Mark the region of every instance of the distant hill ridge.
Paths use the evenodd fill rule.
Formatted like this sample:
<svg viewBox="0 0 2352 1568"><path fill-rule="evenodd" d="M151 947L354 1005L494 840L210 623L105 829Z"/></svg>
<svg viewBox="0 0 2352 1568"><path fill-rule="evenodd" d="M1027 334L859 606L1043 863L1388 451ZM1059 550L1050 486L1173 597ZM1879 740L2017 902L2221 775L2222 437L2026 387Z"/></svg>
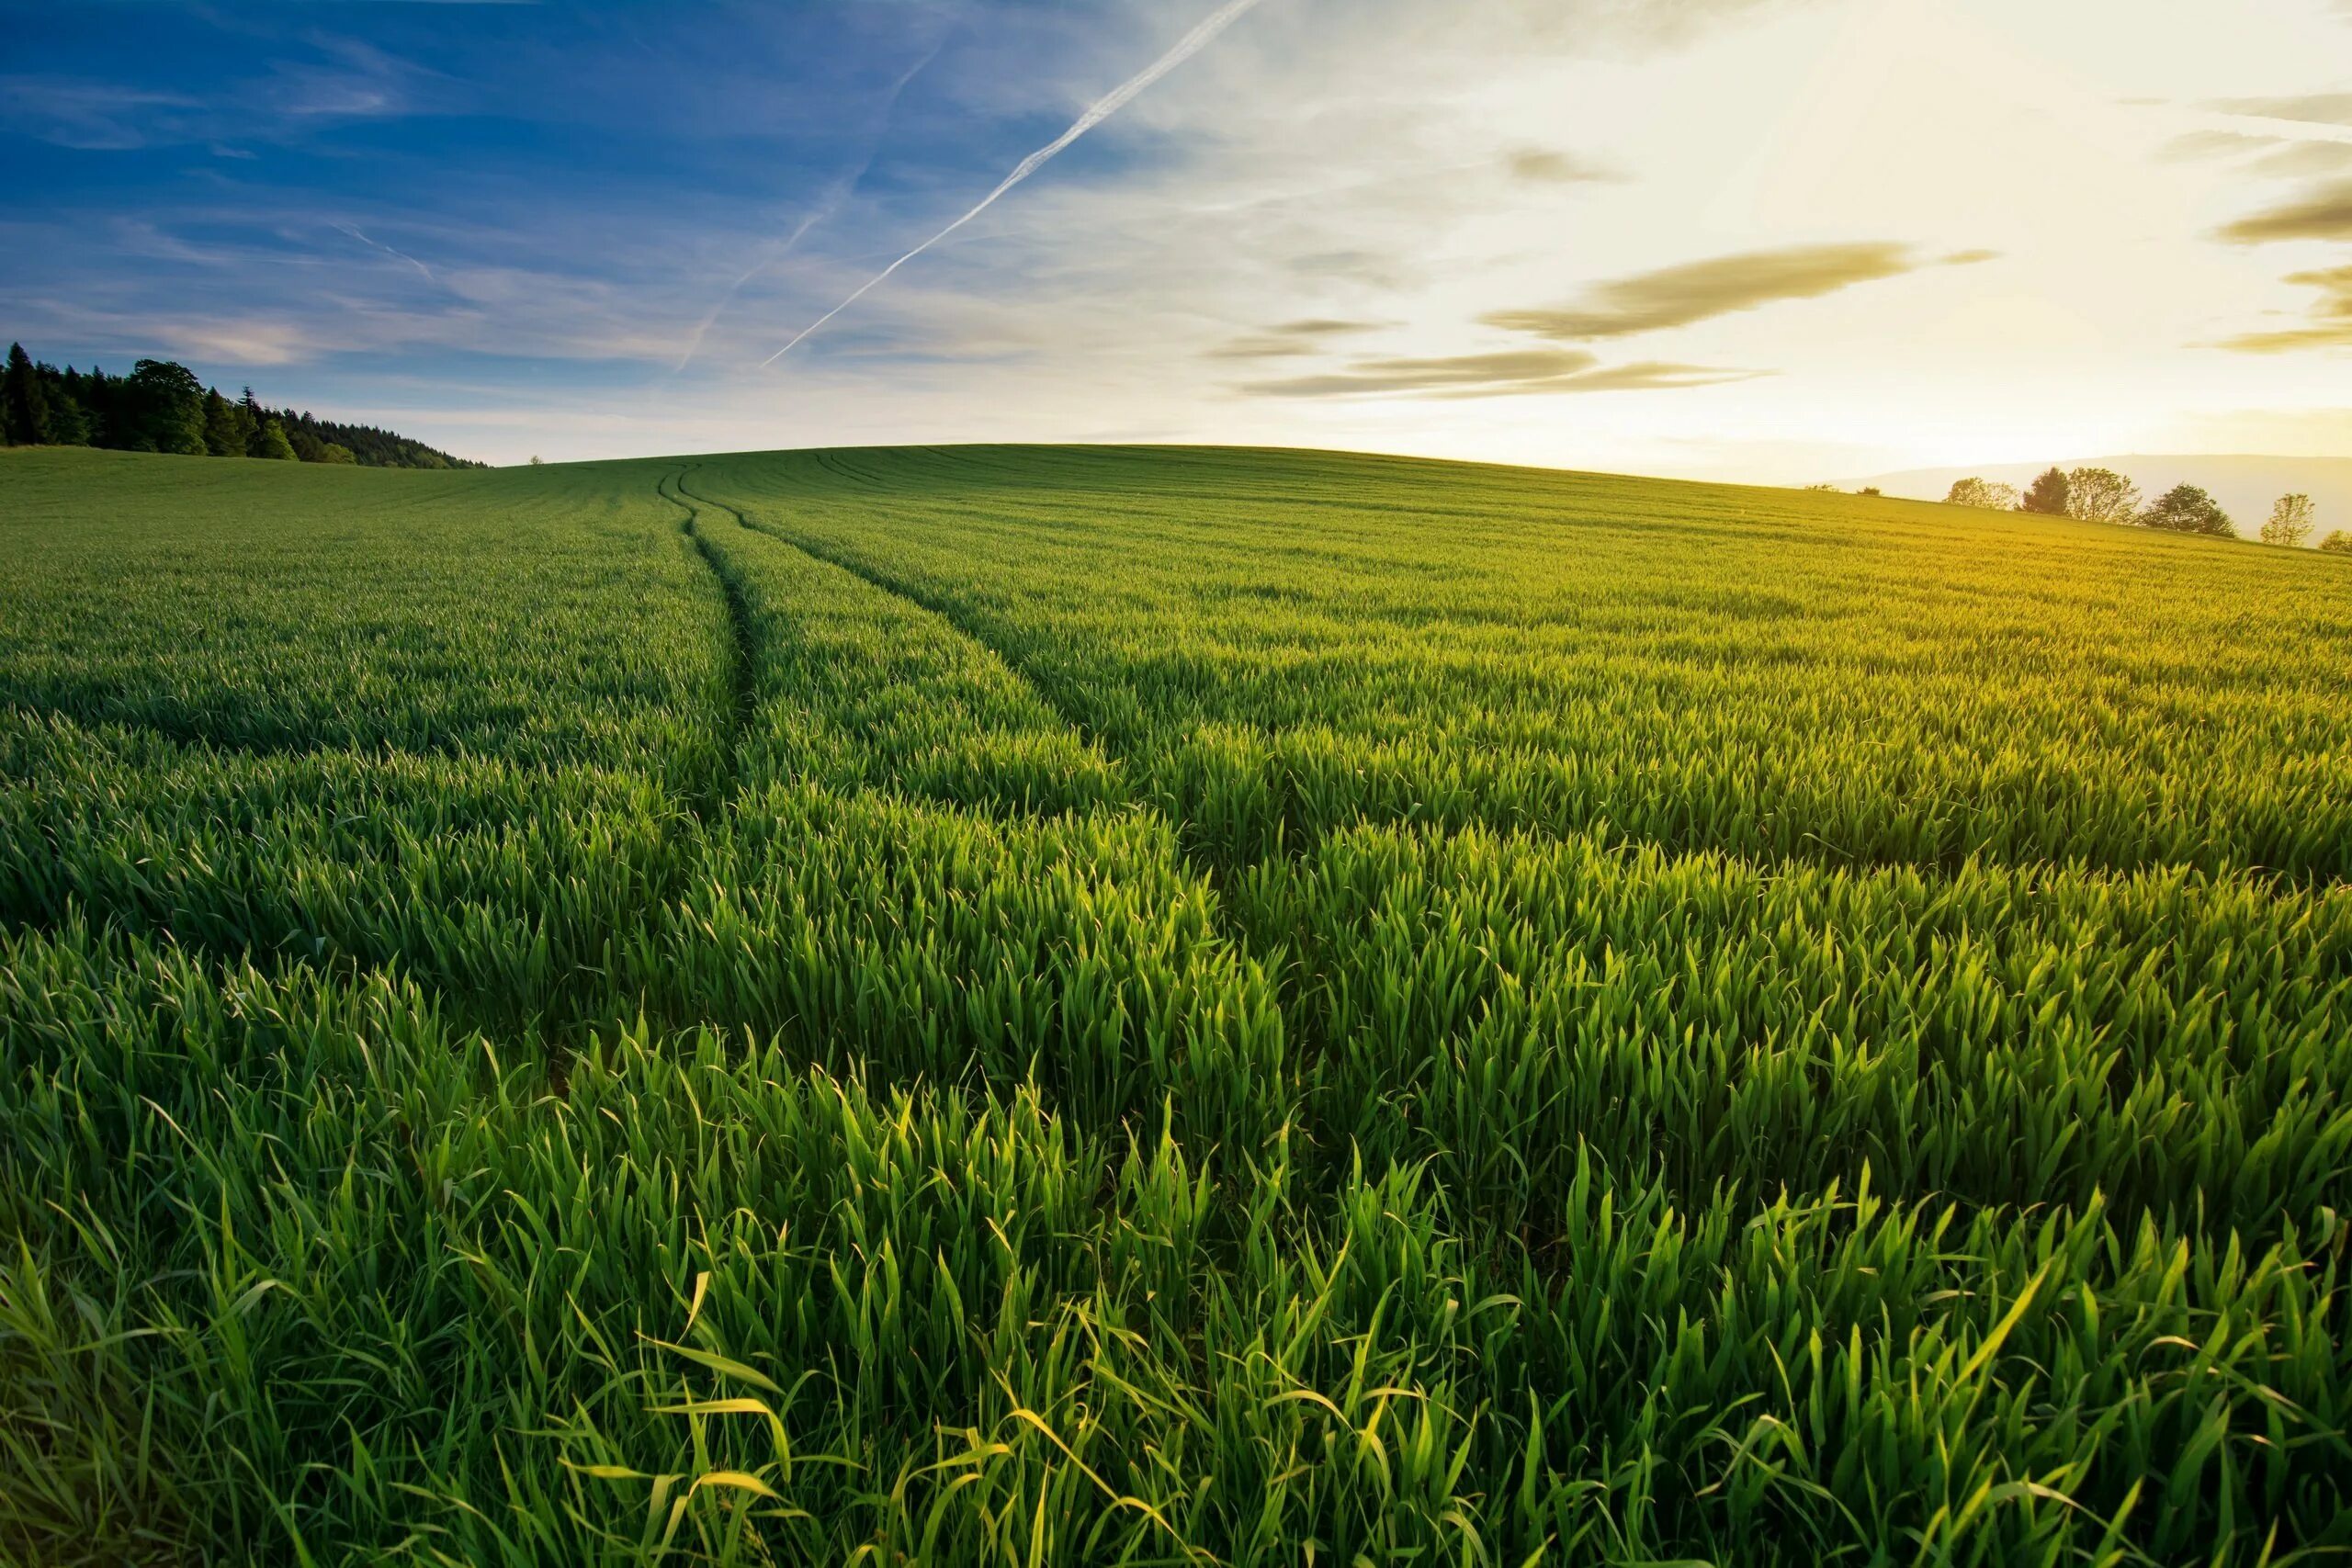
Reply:
<svg viewBox="0 0 2352 1568"><path fill-rule="evenodd" d="M0 434L10 446L74 446L196 456L241 457L386 468L440 469L484 467L380 427L321 419L305 411L274 408L259 402L249 386L233 402L177 362L141 358L127 377L34 362L18 343L12 345L0 381Z"/></svg>

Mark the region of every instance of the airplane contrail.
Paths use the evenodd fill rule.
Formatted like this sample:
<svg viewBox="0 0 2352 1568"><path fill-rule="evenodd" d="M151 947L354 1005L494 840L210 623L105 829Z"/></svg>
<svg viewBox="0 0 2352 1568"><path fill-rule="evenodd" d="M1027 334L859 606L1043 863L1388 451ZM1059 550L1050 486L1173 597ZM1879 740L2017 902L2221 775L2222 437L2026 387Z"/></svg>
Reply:
<svg viewBox="0 0 2352 1568"><path fill-rule="evenodd" d="M695 327L672 375L681 375L692 361L711 327L747 284L789 254L807 233L838 211L871 169L897 107L909 85L944 51L949 35L944 31L934 45L894 82L876 117L865 157L858 166L837 179L818 206L803 218L786 239L771 243L760 259L735 279Z"/></svg>
<svg viewBox="0 0 2352 1568"><path fill-rule="evenodd" d="M779 359L910 262L978 216L1051 159L1216 39L1229 25L1258 4L1260 0L1230 0L1201 22L1155 62L1088 107L1071 126L1052 141L1028 155L995 187L963 214L895 260L762 362L763 368Z"/></svg>
<svg viewBox="0 0 2352 1568"><path fill-rule="evenodd" d="M718 317L751 280L790 254L808 231L839 207L848 183L838 184L824 202L806 215L786 239L772 244L760 259L735 279L696 325L672 375L683 374Z"/></svg>
<svg viewBox="0 0 2352 1568"><path fill-rule="evenodd" d="M413 267L430 281L438 284L438 279L425 264L413 256L375 240L352 224L338 222L330 225L349 237L368 246L399 260Z"/></svg>

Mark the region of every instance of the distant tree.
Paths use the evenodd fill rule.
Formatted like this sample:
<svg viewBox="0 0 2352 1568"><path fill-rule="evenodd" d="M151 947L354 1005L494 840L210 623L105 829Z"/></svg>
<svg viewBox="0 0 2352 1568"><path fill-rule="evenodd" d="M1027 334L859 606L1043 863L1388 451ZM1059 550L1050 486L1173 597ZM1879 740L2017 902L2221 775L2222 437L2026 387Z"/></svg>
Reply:
<svg viewBox="0 0 2352 1568"><path fill-rule="evenodd" d="M237 406L241 422L245 430L244 452L248 457L267 457L276 455L263 450L265 429L271 422L267 412L258 402L249 384L243 388Z"/></svg>
<svg viewBox="0 0 2352 1568"><path fill-rule="evenodd" d="M2140 525L2162 530L2234 538L2235 530L2225 512L2203 489L2184 482L2164 494L2140 514Z"/></svg>
<svg viewBox="0 0 2352 1568"><path fill-rule="evenodd" d="M122 378L107 376L101 367L94 366L85 375L67 369L65 388L85 412L89 444L95 447L122 449L131 446L134 434Z"/></svg>
<svg viewBox="0 0 2352 1568"><path fill-rule="evenodd" d="M205 455L206 449L202 385L189 369L172 361L139 360L126 384L133 416L133 449L188 455Z"/></svg>
<svg viewBox="0 0 2352 1568"><path fill-rule="evenodd" d="M243 456L245 448L239 431L236 417L237 406L222 397L217 389L208 389L203 398L204 439L207 454L215 457Z"/></svg>
<svg viewBox="0 0 2352 1568"><path fill-rule="evenodd" d="M2064 471L2053 467L2040 474L2025 491L2018 504L2018 511L2041 515L2060 516L2069 515L2069 478Z"/></svg>
<svg viewBox="0 0 2352 1568"><path fill-rule="evenodd" d="M1946 502L1950 504L2003 511L2012 510L2018 503L2018 492L2012 486L1972 476L1956 481L1948 492Z"/></svg>
<svg viewBox="0 0 2352 1568"><path fill-rule="evenodd" d="M543 457L534 455L529 459L529 466L543 466ZM1833 487L1814 487L1817 488L1835 488Z"/></svg>
<svg viewBox="0 0 2352 1568"><path fill-rule="evenodd" d="M2313 503L2308 494L2291 493L2278 499L2268 520L2262 526L2259 536L2262 543L2291 547L2300 547L2312 534L2315 525Z"/></svg>
<svg viewBox="0 0 2352 1568"><path fill-rule="evenodd" d="M4 374L0 374L0 430L8 445L46 445L54 439L47 389L21 344L12 344Z"/></svg>
<svg viewBox="0 0 2352 1568"><path fill-rule="evenodd" d="M74 398L52 388L49 411L52 442L57 445L78 446L93 446L91 423L85 411Z"/></svg>
<svg viewBox="0 0 2352 1568"><path fill-rule="evenodd" d="M1855 493L1861 496L1873 497L1881 496L1883 492L1879 487L1871 486L1864 486L1858 489Z"/></svg>
<svg viewBox="0 0 2352 1568"><path fill-rule="evenodd" d="M95 365L85 371L36 362L19 346L0 367L0 442L43 441L124 450L284 457L373 467L439 469L483 468L379 427L344 423L261 404L249 386L233 403L205 387L184 367L169 361L141 360L130 377L112 376ZM276 439L265 439L265 427L275 422Z"/></svg>
<svg viewBox="0 0 2352 1568"><path fill-rule="evenodd" d="M2140 510L2141 495L2137 486L2123 475L2104 468L2086 467L2075 468L2066 475L2066 514L2080 520L2126 525L2133 521Z"/></svg>
<svg viewBox="0 0 2352 1568"><path fill-rule="evenodd" d="M2332 531L2321 540L2317 547L2318 550L2327 553L2352 555L2352 531L2339 530Z"/></svg>
<svg viewBox="0 0 2352 1568"><path fill-rule="evenodd" d="M254 457L289 461L297 460L297 455L281 424L275 419L266 419L262 423L251 453Z"/></svg>
<svg viewBox="0 0 2352 1568"><path fill-rule="evenodd" d="M249 388L245 398L229 405L230 430L235 445L232 455L250 455L254 445L259 434L259 417L252 404Z"/></svg>

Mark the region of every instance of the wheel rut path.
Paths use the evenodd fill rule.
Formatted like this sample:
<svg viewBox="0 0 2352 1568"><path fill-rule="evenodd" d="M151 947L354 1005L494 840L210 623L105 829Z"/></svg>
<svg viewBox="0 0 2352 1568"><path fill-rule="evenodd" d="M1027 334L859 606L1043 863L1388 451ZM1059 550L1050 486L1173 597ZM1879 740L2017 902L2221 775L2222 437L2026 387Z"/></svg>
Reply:
<svg viewBox="0 0 2352 1568"><path fill-rule="evenodd" d="M1130 761L1054 684L1040 679L1036 672L953 601L937 596L801 534L763 520L754 520L741 510L719 501L706 502L729 513L747 530L775 539L828 566L835 568L877 590L913 605L944 623L960 636L989 652L1069 728L1090 745L1116 761Z"/></svg>
<svg viewBox="0 0 2352 1568"><path fill-rule="evenodd" d="M687 804L698 820L708 822L730 801L740 783L741 748L755 716L758 675L757 650L752 615L741 585L700 528L702 505L737 513L686 491L684 479L696 465L688 465L657 481L656 493L684 513L680 529L719 587L728 622L725 655L728 692L720 755L709 774L690 795Z"/></svg>
<svg viewBox="0 0 2352 1568"><path fill-rule="evenodd" d="M969 612L944 596L933 594L854 557L791 529L752 517L738 506L685 489L682 477L678 488L688 501L729 513L743 529L771 538L937 618L960 636L991 654L1091 748L1119 766L1123 795L1129 807L1159 816L1165 821L1182 863L1213 893L1214 923L1236 950L1263 963L1274 960L1234 916L1230 871L1189 847L1183 823L1170 818L1158 804L1138 797L1134 789L1138 760L1131 750L1089 721L1069 695L1043 678ZM1285 1029L1294 1040L1303 1040L1301 1020L1285 976L1283 986Z"/></svg>

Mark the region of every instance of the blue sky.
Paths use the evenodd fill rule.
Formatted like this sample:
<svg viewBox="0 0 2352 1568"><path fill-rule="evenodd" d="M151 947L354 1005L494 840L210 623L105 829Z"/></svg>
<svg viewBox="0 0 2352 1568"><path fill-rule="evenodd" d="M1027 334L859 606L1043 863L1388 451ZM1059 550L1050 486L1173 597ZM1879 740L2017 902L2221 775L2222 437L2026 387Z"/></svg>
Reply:
<svg viewBox="0 0 2352 1568"><path fill-rule="evenodd" d="M770 355L1218 10L1215 0L844 0L823 5L0 4L1 328L49 360L111 366L164 354L270 399L385 423L493 461L894 439L1262 439L1774 479L2056 451L2226 448L2352 454L2352 220L2336 217L2352 174L2352 12L2336 0L2145 6L2120 0L1261 0L1025 182L780 358Z"/></svg>
<svg viewBox="0 0 2352 1568"><path fill-rule="evenodd" d="M1054 81L1123 31L1117 16L1073 17L1065 6L991 8L983 27L956 7L909 2L869 6L706 6L402 4L191 7L110 4L10 12L5 126L13 182L8 301L53 355L145 351L157 326L208 368L253 371L300 389L397 373L449 388L640 385L697 291L717 291L820 203L840 200L842 228L825 243L844 262L1002 169L1069 119ZM996 87L1016 59L1035 96L1007 96ZM780 333L792 318L762 310L758 288L746 310Z"/></svg>

